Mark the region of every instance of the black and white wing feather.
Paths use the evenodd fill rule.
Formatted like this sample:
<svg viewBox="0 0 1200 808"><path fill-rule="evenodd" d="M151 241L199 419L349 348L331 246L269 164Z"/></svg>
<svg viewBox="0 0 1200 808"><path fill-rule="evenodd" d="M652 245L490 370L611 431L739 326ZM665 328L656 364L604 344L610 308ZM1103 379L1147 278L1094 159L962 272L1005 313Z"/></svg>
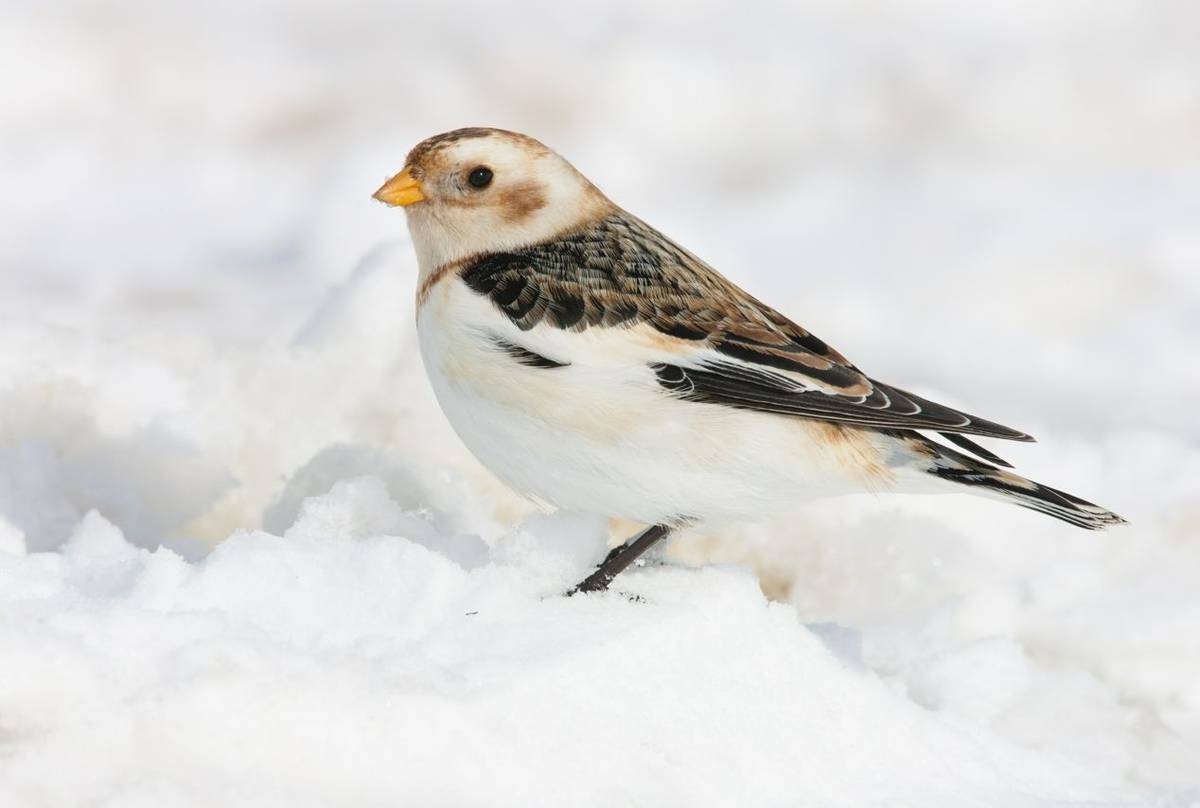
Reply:
<svg viewBox="0 0 1200 808"><path fill-rule="evenodd" d="M546 243L509 252L485 254L463 263L460 277L472 290L489 298L521 330L547 327L577 331L593 328L651 328L672 345L671 361L647 361L662 388L686 400L881 429L927 429L945 433L948 439L992 462L1004 462L964 436L973 435L1024 441L1033 439L1020 431L964 413L870 378L821 340L734 285L707 265L638 219L620 212Z"/></svg>

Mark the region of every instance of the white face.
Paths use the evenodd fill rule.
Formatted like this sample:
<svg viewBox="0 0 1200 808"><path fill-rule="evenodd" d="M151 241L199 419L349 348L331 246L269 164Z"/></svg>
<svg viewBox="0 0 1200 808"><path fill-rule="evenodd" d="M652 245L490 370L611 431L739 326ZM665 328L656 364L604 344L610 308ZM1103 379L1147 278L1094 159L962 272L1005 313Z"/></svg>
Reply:
<svg viewBox="0 0 1200 808"><path fill-rule="evenodd" d="M564 159L533 139L500 130L465 129L430 138L411 150L406 168L375 195L384 202L404 205L423 277L446 264L476 254L504 251L542 242L581 225L611 209L611 203Z"/></svg>

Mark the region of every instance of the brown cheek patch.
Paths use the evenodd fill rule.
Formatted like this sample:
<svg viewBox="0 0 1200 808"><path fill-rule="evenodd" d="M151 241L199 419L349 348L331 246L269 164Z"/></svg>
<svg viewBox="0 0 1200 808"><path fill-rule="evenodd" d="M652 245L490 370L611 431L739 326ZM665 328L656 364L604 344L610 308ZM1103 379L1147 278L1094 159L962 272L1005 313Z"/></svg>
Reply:
<svg viewBox="0 0 1200 808"><path fill-rule="evenodd" d="M501 192L498 198L498 203L504 220L509 223L516 223L522 221L534 212L543 208L547 205L547 201L538 184L531 182L516 185Z"/></svg>

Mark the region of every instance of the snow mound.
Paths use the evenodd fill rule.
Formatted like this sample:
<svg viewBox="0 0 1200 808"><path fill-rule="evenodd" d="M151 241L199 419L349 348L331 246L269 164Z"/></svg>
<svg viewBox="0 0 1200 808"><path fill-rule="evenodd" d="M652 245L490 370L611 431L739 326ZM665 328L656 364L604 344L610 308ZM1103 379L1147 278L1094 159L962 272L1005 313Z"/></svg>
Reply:
<svg viewBox="0 0 1200 808"><path fill-rule="evenodd" d="M383 482L368 476L306 501L284 537L261 531L238 532L196 564L167 549L137 548L95 511L82 518L61 553L24 553L9 540L0 556L0 713L4 755L0 762L0 802L5 804L210 805L448 804L453 805L1054 805L1083 800L1120 802L1118 781L1098 781L1051 755L1018 748L974 727L922 708L880 678L845 659L785 605L768 602L744 568L648 566L623 577L617 592L569 599L560 594L603 552L606 524L568 514L535 517L501 538L484 558L388 497Z"/></svg>

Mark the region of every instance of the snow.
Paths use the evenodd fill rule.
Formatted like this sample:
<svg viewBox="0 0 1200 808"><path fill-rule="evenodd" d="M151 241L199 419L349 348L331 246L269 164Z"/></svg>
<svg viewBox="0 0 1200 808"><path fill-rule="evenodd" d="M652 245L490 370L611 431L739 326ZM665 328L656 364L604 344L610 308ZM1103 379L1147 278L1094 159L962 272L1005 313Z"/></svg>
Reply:
<svg viewBox="0 0 1200 808"><path fill-rule="evenodd" d="M254 531L236 533L195 566L167 549L151 551L128 544L114 525L91 511L60 552L4 558L6 678L0 702L9 747L0 792L13 804L84 804L96 794L113 804L485 804L498 798L505 804L892 804L896 793L915 804L1037 805L1039 793L1080 799L1120 793L1117 776L1097 780L1067 762L1009 745L971 724L943 721L862 668L840 660L787 606L766 601L749 571L735 567L645 569L629 577L620 594L570 599L559 596L607 535L604 522L570 515L543 516L506 537L472 567L451 560L462 548L408 540L400 535L431 536L429 523L400 511L377 478L360 478L307 501L285 537ZM71 761L69 776L46 778L47 761Z"/></svg>
<svg viewBox="0 0 1200 808"><path fill-rule="evenodd" d="M1200 128L1200 54L1191 40L1200 12L1182 3L825 3L492 5L285 2L187 4L63 1L7 6L0 34L0 566L0 805L351 804L1200 805L1200 346ZM628 527L579 514L543 514L502 488L467 455L435 407L415 350L411 308L415 268L401 217L368 197L422 136L481 122L531 132L560 149L613 196L824 337L875 376L1034 433L1039 444L992 446L1030 475L1116 509L1133 525L1100 536L972 497L848 497L718 535L688 533L605 596L561 597Z"/></svg>

